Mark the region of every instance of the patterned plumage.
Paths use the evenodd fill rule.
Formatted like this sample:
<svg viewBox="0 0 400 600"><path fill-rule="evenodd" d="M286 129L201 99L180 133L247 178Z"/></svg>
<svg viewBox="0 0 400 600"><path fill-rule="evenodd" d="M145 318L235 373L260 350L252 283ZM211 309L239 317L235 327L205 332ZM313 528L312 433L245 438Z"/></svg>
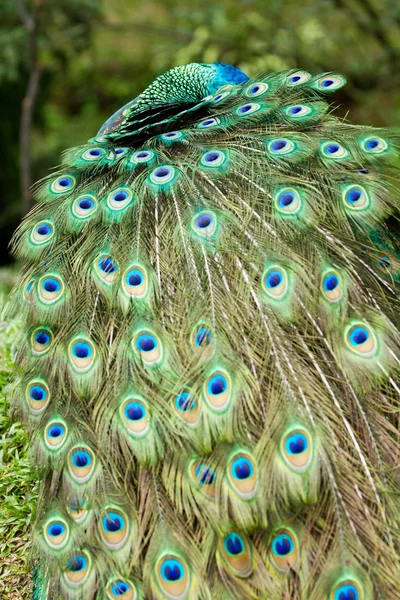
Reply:
<svg viewBox="0 0 400 600"><path fill-rule="evenodd" d="M25 263L11 302L27 323L12 394L14 413L25 420L31 436L33 461L42 468L42 483L34 534L35 598L100 599L229 599L395 600L398 585L396 478L398 442L399 373L396 284L399 278L399 256L384 220L395 212L398 197L393 181L399 134L392 131L350 125L333 116L324 95L346 84L336 72L314 76L304 71L277 72L251 80L231 66L193 64L171 70L107 121L90 143L67 151L58 170L35 187L38 203L17 231L12 248Z"/></svg>

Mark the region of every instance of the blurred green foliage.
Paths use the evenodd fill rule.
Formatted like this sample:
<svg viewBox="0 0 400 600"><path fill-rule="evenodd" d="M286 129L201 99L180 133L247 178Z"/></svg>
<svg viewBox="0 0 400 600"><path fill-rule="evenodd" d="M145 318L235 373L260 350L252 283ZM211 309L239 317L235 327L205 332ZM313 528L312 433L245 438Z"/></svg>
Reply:
<svg viewBox="0 0 400 600"><path fill-rule="evenodd" d="M383 126L400 124L400 4L389 0L224 0L210 4L200 0L0 0L0 109L2 117L0 124L0 249L2 262L6 261L6 243L20 218L21 208L18 135L21 106L32 66L32 36L37 46L36 60L40 65L42 75L34 115L31 150L34 180L44 176L64 148L83 142L94 135L104 120L122 105L135 96L159 74L175 65L193 61L211 62L217 60L238 65L251 75L261 71L300 67L313 72L338 70L348 78L349 84L334 100L341 105L337 113L345 116L349 110L352 122ZM26 16L30 17L36 25L33 35L26 26Z"/></svg>

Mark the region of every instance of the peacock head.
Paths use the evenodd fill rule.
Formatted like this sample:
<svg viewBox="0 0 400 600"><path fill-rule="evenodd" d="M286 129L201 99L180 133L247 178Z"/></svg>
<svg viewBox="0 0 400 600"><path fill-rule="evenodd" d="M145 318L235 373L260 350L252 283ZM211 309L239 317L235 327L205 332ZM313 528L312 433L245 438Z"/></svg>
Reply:
<svg viewBox="0 0 400 600"><path fill-rule="evenodd" d="M227 84L234 85L243 83L250 78L240 69L232 65L216 62L211 64L199 63L192 63L175 67L155 79L141 94L125 105L110 117L99 130L96 136L102 136L118 129L126 123L126 121L139 114L163 107L196 104L206 97L215 94L219 88Z"/></svg>

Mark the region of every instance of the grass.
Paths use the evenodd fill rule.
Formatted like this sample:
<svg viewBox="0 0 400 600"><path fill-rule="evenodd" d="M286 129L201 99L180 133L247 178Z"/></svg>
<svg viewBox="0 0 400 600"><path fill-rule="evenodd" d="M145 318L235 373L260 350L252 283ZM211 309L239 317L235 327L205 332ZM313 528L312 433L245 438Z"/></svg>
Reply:
<svg viewBox="0 0 400 600"><path fill-rule="evenodd" d="M9 271L0 271L0 322L0 499L1 503L0 516L0 600L18 600L30 597L31 579L28 564L28 559L31 545L30 538L30 528L37 492L37 474L30 464L27 453L28 439L20 423L10 423L8 416L8 405L6 395L6 387L14 367L13 363L19 331L21 326L18 321L7 321L4 315L4 306L7 292L13 277Z"/></svg>

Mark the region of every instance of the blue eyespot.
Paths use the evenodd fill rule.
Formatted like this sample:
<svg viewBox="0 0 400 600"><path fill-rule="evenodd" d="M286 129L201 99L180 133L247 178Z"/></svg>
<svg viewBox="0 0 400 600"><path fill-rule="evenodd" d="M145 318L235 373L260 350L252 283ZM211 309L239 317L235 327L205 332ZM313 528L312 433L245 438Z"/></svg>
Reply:
<svg viewBox="0 0 400 600"><path fill-rule="evenodd" d="M286 438L285 444L285 449L288 454L296 455L300 454L306 450L307 450L309 444L306 436L300 433L296 433Z"/></svg>
<svg viewBox="0 0 400 600"><path fill-rule="evenodd" d="M360 200L362 194L361 190L355 189L351 189L351 191L347 194L346 198L349 203L352 204L353 204Z"/></svg>
<svg viewBox="0 0 400 600"><path fill-rule="evenodd" d="M372 150L379 146L379 141L375 139L370 139L372 140L368 140L368 141L366 144L367 148Z"/></svg>
<svg viewBox="0 0 400 600"><path fill-rule="evenodd" d="M142 284L144 280L143 274L137 269L133 269L133 270L128 272L126 276L126 281L127 285L132 286L138 286Z"/></svg>
<svg viewBox="0 0 400 600"><path fill-rule="evenodd" d="M155 337L153 335L149 334L143 334L138 337L136 343L138 351L147 352L154 350L157 346L157 341Z"/></svg>
<svg viewBox="0 0 400 600"><path fill-rule="evenodd" d="M302 107L300 106L295 106L291 108L290 107L289 113L295 115L301 112L302 111Z"/></svg>
<svg viewBox="0 0 400 600"><path fill-rule="evenodd" d="M234 478L240 480L247 479L253 475L254 471L253 466L250 460L244 457L240 457L233 461L232 466L232 473Z"/></svg>
<svg viewBox="0 0 400 600"><path fill-rule="evenodd" d="M27 285L26 290L26 292L28 292L32 289L33 285L33 283L31 282Z"/></svg>
<svg viewBox="0 0 400 600"><path fill-rule="evenodd" d="M195 470L195 474L196 478L201 485L209 485L213 484L216 480L216 473L212 468L208 466L203 464L199 464Z"/></svg>
<svg viewBox="0 0 400 600"><path fill-rule="evenodd" d="M170 171L168 168L164 167L156 170L155 173L154 173L156 177L161 178L167 177L170 173Z"/></svg>
<svg viewBox="0 0 400 600"><path fill-rule="evenodd" d="M42 283L42 288L46 291L50 293L60 292L61 286L60 282L56 279L50 278L46 278Z"/></svg>
<svg viewBox="0 0 400 600"><path fill-rule="evenodd" d="M272 543L272 550L275 555L280 556L285 556L290 553L294 550L294 544L290 536L286 534L282 534L275 537Z"/></svg>
<svg viewBox="0 0 400 600"><path fill-rule="evenodd" d="M252 109L252 105L250 104L248 104L241 107L240 106L239 112L242 114L244 114L248 112Z"/></svg>
<svg viewBox="0 0 400 600"><path fill-rule="evenodd" d="M216 161L220 158L221 154L220 152L214 151L213 152L209 152L205 155L204 159L206 163L212 163Z"/></svg>
<svg viewBox="0 0 400 600"><path fill-rule="evenodd" d="M333 85L334 83L334 81L329 79L324 80L321 84L322 86L323 87L329 87Z"/></svg>
<svg viewBox="0 0 400 600"><path fill-rule="evenodd" d="M86 569L87 565L87 559L82 555L77 555L72 558L68 560L67 567L69 571L78 572L83 570Z"/></svg>
<svg viewBox="0 0 400 600"><path fill-rule="evenodd" d="M113 585L112 588L112 592L114 596L118 596L123 595L131 589L130 585L123 581L119 581Z"/></svg>
<svg viewBox="0 0 400 600"><path fill-rule="evenodd" d="M283 276L281 272L276 270L277 271L270 271L267 275L265 280L268 288L274 288L281 284L283 279Z"/></svg>
<svg viewBox="0 0 400 600"><path fill-rule="evenodd" d="M369 332L366 328L362 327L355 327L351 332L349 336L349 340L352 345L354 346L358 346L365 343L370 337L370 333Z"/></svg>
<svg viewBox="0 0 400 600"><path fill-rule="evenodd" d="M61 535L66 532L66 528L63 523L59 522L57 522L51 524L48 529L49 536L56 537Z"/></svg>
<svg viewBox="0 0 400 600"><path fill-rule="evenodd" d="M291 83L295 83L299 81L301 78L300 76L296 75L291 77L289 78L291 79L289 79Z"/></svg>
<svg viewBox="0 0 400 600"><path fill-rule="evenodd" d="M339 587L336 591L334 596L334 600L359 600L359 595L358 591L354 585L350 584L344 584Z"/></svg>
<svg viewBox="0 0 400 600"><path fill-rule="evenodd" d="M30 388L29 394L32 399L36 401L40 401L45 400L47 396L47 392L45 388L39 385L35 385Z"/></svg>
<svg viewBox="0 0 400 600"><path fill-rule="evenodd" d="M110 532L116 532L121 530L124 526L124 522L123 518L120 514L112 512L108 512L102 519L103 529Z"/></svg>
<svg viewBox="0 0 400 600"><path fill-rule="evenodd" d="M137 153L136 152L135 158L140 159L147 159L151 157L151 153L147 151L141 151Z"/></svg>
<svg viewBox="0 0 400 600"><path fill-rule="evenodd" d="M82 198L78 203L79 208L80 208L83 210L89 210L93 208L94 207L94 203L92 199L88 198Z"/></svg>
<svg viewBox="0 0 400 600"><path fill-rule="evenodd" d="M58 185L63 188L67 188L66 189L72 185L72 180L69 178L65 177L58 180Z"/></svg>
<svg viewBox="0 0 400 600"><path fill-rule="evenodd" d="M333 154L337 153L340 149L340 146L337 144L331 144L326 147L326 152L329 154Z"/></svg>
<svg viewBox="0 0 400 600"><path fill-rule="evenodd" d="M89 453L83 450L79 450L81 451L75 451L72 455L72 462L75 467L82 468L86 467L91 464L92 460L92 459Z"/></svg>
<svg viewBox="0 0 400 600"><path fill-rule="evenodd" d="M260 90L260 86L258 85L253 86L250 90L249 89L250 94L258 94L256 93Z"/></svg>
<svg viewBox="0 0 400 600"><path fill-rule="evenodd" d="M126 149L124 148L119 148L115 149L115 155L120 155L126 152Z"/></svg>
<svg viewBox="0 0 400 600"><path fill-rule="evenodd" d="M196 221L196 226L202 229L205 228L206 228L212 223L212 219L211 215L207 214L202 214Z"/></svg>
<svg viewBox="0 0 400 600"><path fill-rule="evenodd" d="M46 236L50 234L52 230L49 224L41 224L36 228L36 232L40 235L42 236Z"/></svg>
<svg viewBox="0 0 400 600"><path fill-rule="evenodd" d="M196 401L187 391L183 391L176 397L175 401L175 405L178 410L185 412L191 411L195 409L197 405Z"/></svg>
<svg viewBox="0 0 400 600"><path fill-rule="evenodd" d="M103 152L99 149L91 149L93 150L89 150L89 154L94 157L97 157L101 155L102 153Z"/></svg>
<svg viewBox="0 0 400 600"><path fill-rule="evenodd" d="M130 402L125 406L124 411L126 418L132 421L138 421L144 419L146 415L146 411L145 407L141 404L137 402Z"/></svg>
<svg viewBox="0 0 400 600"><path fill-rule="evenodd" d="M214 125L218 124L218 123L217 119L213 118L209 118L201 122L198 127L202 128L206 128L211 127Z"/></svg>
<svg viewBox="0 0 400 600"><path fill-rule="evenodd" d="M51 340L50 335L45 331L39 331L35 336L35 342L36 342L41 345L44 346L49 344Z"/></svg>
<svg viewBox="0 0 400 600"><path fill-rule="evenodd" d="M284 140L276 140L272 145L272 149L275 151L281 150L287 146L287 142Z"/></svg>
<svg viewBox="0 0 400 600"><path fill-rule="evenodd" d="M231 533L225 537L224 541L224 545L226 552L230 555L236 556L242 553L245 549L245 545L240 535L236 533Z"/></svg>
<svg viewBox="0 0 400 600"><path fill-rule="evenodd" d="M99 268L105 273L109 274L115 272L118 268L116 263L113 261L111 257L108 257L101 259L98 264L99 264Z"/></svg>
<svg viewBox="0 0 400 600"><path fill-rule="evenodd" d="M337 288L339 284L339 280L337 276L333 274L327 276L324 280L323 284L324 290L328 292L332 291Z"/></svg>
<svg viewBox="0 0 400 600"><path fill-rule="evenodd" d="M64 427L60 425L53 425L55 426L51 426L48 431L48 435L53 438L55 438L59 437L63 435L65 431Z"/></svg>
<svg viewBox="0 0 400 600"><path fill-rule="evenodd" d="M81 359L85 359L91 357L93 353L93 349L92 348L89 344L83 342L79 342L75 344L74 343L72 350L74 356Z"/></svg>
<svg viewBox="0 0 400 600"><path fill-rule="evenodd" d="M293 192L286 192L279 196L278 203L280 207L284 208L290 206L293 202L295 200L295 196Z"/></svg>
<svg viewBox="0 0 400 600"><path fill-rule="evenodd" d="M382 256L378 261L378 266L382 268L389 269L391 266L391 261L389 257L385 256Z"/></svg>
<svg viewBox="0 0 400 600"><path fill-rule="evenodd" d="M128 196L127 192L123 191L117 191L112 197L112 199L116 202L121 202L125 201L128 197Z"/></svg>
<svg viewBox="0 0 400 600"><path fill-rule="evenodd" d="M212 341L212 335L210 331L203 327L201 327L197 332L195 338L195 343L197 347L202 348L203 348L209 345Z"/></svg>
<svg viewBox="0 0 400 600"><path fill-rule="evenodd" d="M181 580L184 576L185 572L183 567L179 561L173 559L169 559L164 561L161 568L161 572L162 578L166 581L171 582L175 582Z"/></svg>
<svg viewBox="0 0 400 600"><path fill-rule="evenodd" d="M227 389L228 385L225 377L221 375L216 375L210 379L207 385L208 393L214 396L224 393Z"/></svg>

